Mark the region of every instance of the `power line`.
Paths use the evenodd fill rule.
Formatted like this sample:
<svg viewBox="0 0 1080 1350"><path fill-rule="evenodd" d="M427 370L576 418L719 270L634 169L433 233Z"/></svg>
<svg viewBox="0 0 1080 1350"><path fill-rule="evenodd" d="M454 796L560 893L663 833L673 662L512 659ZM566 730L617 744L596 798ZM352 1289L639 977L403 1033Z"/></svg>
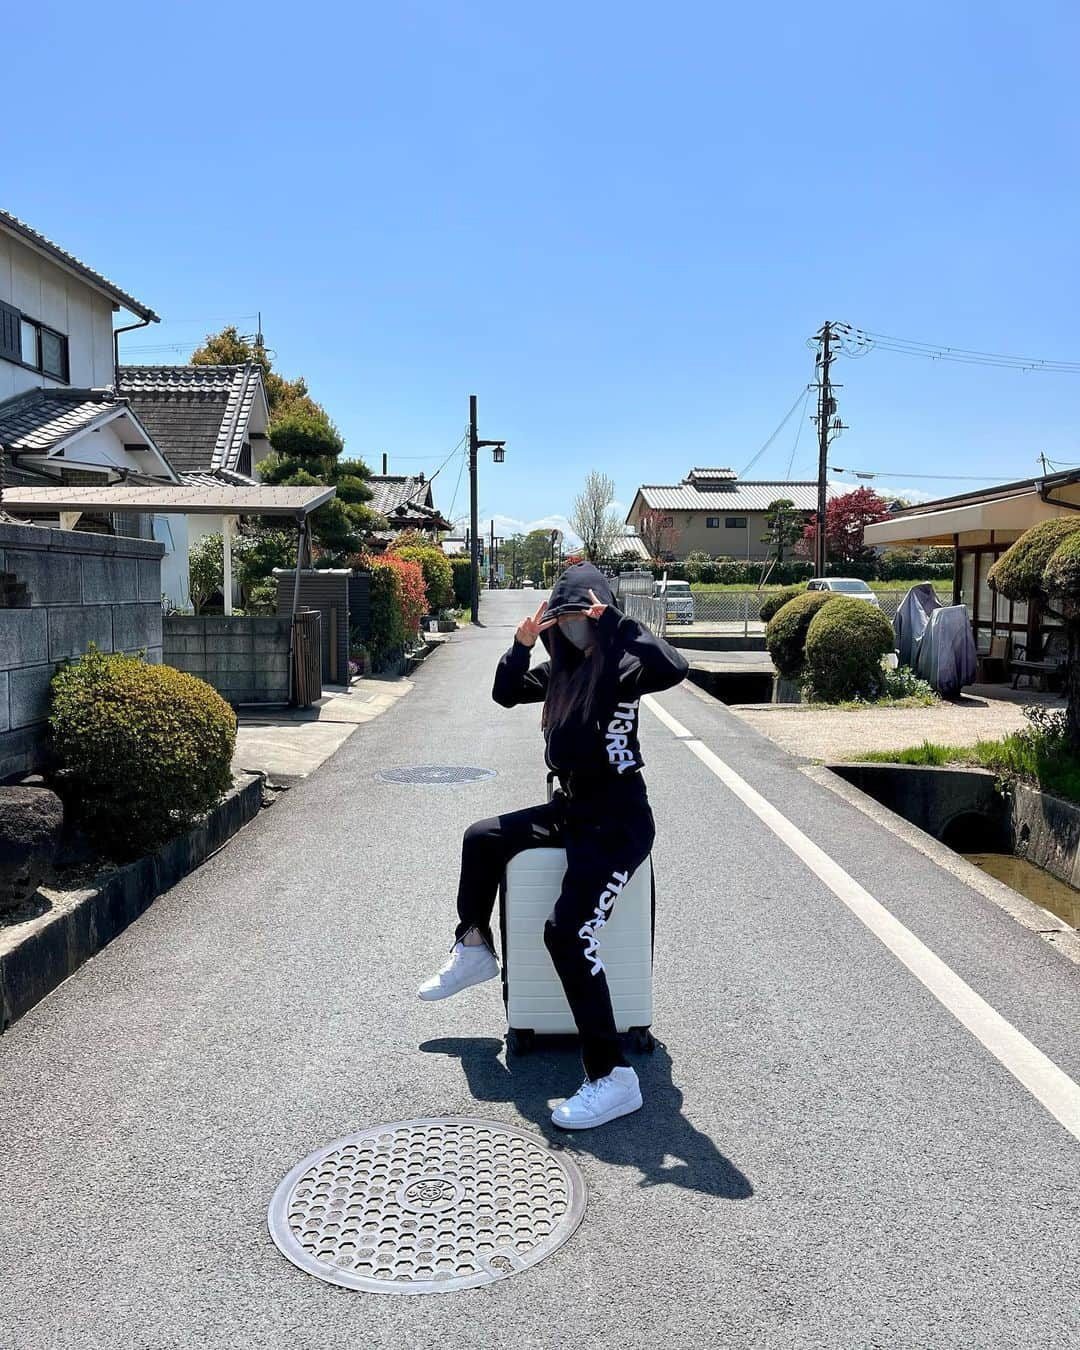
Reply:
<svg viewBox="0 0 1080 1350"><path fill-rule="evenodd" d="M834 328L841 337L840 352L849 356L863 356L876 349L926 359L1017 370L1051 373L1080 374L1080 362L1012 355L1002 353L962 348L887 335L854 327L848 324L835 324Z"/></svg>
<svg viewBox="0 0 1080 1350"><path fill-rule="evenodd" d="M963 475L923 474L910 472L906 470L897 472L879 470L871 471L845 468L829 465L830 472L839 474L848 473L860 478L869 479L879 477L898 479L921 479L947 481L971 481L989 484L1023 481L1023 477L989 478L984 475Z"/></svg>
<svg viewBox="0 0 1080 1350"><path fill-rule="evenodd" d="M744 479L746 474L770 447L776 439L798 407L800 403L804 402L809 393L808 388L801 391L793 404L777 427L740 473L739 477Z"/></svg>
<svg viewBox="0 0 1080 1350"><path fill-rule="evenodd" d="M806 420L803 415L813 387L808 385L803 395L803 405L798 418L796 435L786 471L785 477L790 480L797 450L801 436Z"/></svg>

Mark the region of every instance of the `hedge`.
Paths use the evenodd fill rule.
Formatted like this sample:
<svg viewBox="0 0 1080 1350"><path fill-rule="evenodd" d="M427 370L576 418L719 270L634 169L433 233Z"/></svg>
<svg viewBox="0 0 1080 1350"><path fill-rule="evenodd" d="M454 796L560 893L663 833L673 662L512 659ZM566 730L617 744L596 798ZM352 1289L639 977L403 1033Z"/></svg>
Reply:
<svg viewBox="0 0 1080 1350"><path fill-rule="evenodd" d="M835 596L829 606L814 616L807 631L805 645L805 668L814 698L837 702L857 698L874 698L880 694L884 681L881 658L895 648L893 625L877 606L851 597Z"/></svg>
<svg viewBox="0 0 1080 1350"><path fill-rule="evenodd" d="M456 558L451 559L452 582L455 605L459 608L470 608L472 600L471 585L471 559L467 557L463 558Z"/></svg>
<svg viewBox="0 0 1080 1350"><path fill-rule="evenodd" d="M805 662L805 645L808 628L819 610L838 599L835 593L819 591L803 591L780 608L766 626L766 643L774 664L781 675L788 679L794 679L803 673Z"/></svg>
<svg viewBox="0 0 1080 1350"><path fill-rule="evenodd" d="M191 675L132 656L102 653L92 646L81 659L62 668L53 679L50 726L57 765L56 788L72 818L106 854L121 861L140 856L185 830L216 804L232 783L231 762L235 746L236 718L232 709L211 686Z"/></svg>
<svg viewBox="0 0 1080 1350"><path fill-rule="evenodd" d="M435 614L451 605L454 598L453 576L450 561L440 548L433 546L405 546L391 550L395 555L421 566L426 591L428 612Z"/></svg>
<svg viewBox="0 0 1080 1350"><path fill-rule="evenodd" d="M805 587L798 585L794 585L769 595L764 600L759 611L759 619L767 624L782 607L793 599L805 593Z"/></svg>

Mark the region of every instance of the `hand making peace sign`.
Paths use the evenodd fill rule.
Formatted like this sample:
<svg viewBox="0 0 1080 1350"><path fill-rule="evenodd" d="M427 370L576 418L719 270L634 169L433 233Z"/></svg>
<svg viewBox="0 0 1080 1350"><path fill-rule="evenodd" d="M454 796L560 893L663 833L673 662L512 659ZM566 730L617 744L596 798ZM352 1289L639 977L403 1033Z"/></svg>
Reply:
<svg viewBox="0 0 1080 1350"><path fill-rule="evenodd" d="M525 618L518 627L516 631L516 638L518 642L527 647L533 646L540 632L557 624L557 619L553 618L544 621L543 617L547 607L547 601L542 601L534 615Z"/></svg>

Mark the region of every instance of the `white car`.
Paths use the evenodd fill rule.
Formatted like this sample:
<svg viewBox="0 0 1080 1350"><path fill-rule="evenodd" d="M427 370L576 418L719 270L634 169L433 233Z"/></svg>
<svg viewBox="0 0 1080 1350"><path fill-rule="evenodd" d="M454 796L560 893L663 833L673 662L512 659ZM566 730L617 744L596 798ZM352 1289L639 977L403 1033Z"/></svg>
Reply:
<svg viewBox="0 0 1080 1350"><path fill-rule="evenodd" d="M852 578L829 578L812 578L807 584L807 591L825 591L865 601L881 609L879 598L864 580Z"/></svg>
<svg viewBox="0 0 1080 1350"><path fill-rule="evenodd" d="M676 622L693 623L695 618L694 599L689 582L684 581L656 581L654 592L655 596L666 598L666 618L668 622Z"/></svg>

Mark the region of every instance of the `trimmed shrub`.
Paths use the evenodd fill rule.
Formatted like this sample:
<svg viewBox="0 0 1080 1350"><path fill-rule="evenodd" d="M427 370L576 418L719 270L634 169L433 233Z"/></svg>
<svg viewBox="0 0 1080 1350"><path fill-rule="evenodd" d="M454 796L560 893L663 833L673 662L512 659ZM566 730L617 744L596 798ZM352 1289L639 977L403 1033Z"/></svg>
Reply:
<svg viewBox="0 0 1080 1350"><path fill-rule="evenodd" d="M767 624L782 607L795 598L805 593L805 586L793 585L767 596L760 607L759 614L759 619Z"/></svg>
<svg viewBox="0 0 1080 1350"><path fill-rule="evenodd" d="M395 547L391 550L395 555L420 566L422 571L426 590L428 611L434 614L452 604L454 595L452 571L450 561L440 548L433 546L408 545L403 547Z"/></svg>
<svg viewBox="0 0 1080 1350"><path fill-rule="evenodd" d="M892 624L877 606L851 597L834 596L828 607L815 614L806 633L805 646L805 668L814 697L832 702L845 701L856 697L873 698L880 694L885 683L881 660L886 653L894 650L895 640Z"/></svg>
<svg viewBox="0 0 1080 1350"><path fill-rule="evenodd" d="M58 766L57 789L72 817L107 855L123 861L144 854L185 830L217 803L232 783L231 761L235 745L236 718L232 709L211 686L189 674L124 654L104 654L93 647L80 659L63 667L53 679L50 724Z"/></svg>
<svg viewBox="0 0 1080 1350"><path fill-rule="evenodd" d="M374 667L380 669L398 656L408 642L419 633L421 621L428 609L421 566L389 552L381 555L357 555L350 560L350 565L371 572L370 602L371 624L369 647Z"/></svg>
<svg viewBox="0 0 1080 1350"><path fill-rule="evenodd" d="M989 586L1010 599L1026 599L1045 590L1044 572L1051 557L1068 536L1080 530L1080 518L1069 517L1047 520L1031 528L1004 553L991 568L988 576Z"/></svg>
<svg viewBox="0 0 1080 1350"><path fill-rule="evenodd" d="M793 680L802 674L805 664L805 646L808 628L818 611L838 598L834 593L819 591L803 591L778 609L768 624L766 630L766 644L776 668L783 677Z"/></svg>
<svg viewBox="0 0 1080 1350"><path fill-rule="evenodd" d="M463 558L455 557L450 560L452 575L454 602L457 608L469 608L471 604L471 560L467 557Z"/></svg>

